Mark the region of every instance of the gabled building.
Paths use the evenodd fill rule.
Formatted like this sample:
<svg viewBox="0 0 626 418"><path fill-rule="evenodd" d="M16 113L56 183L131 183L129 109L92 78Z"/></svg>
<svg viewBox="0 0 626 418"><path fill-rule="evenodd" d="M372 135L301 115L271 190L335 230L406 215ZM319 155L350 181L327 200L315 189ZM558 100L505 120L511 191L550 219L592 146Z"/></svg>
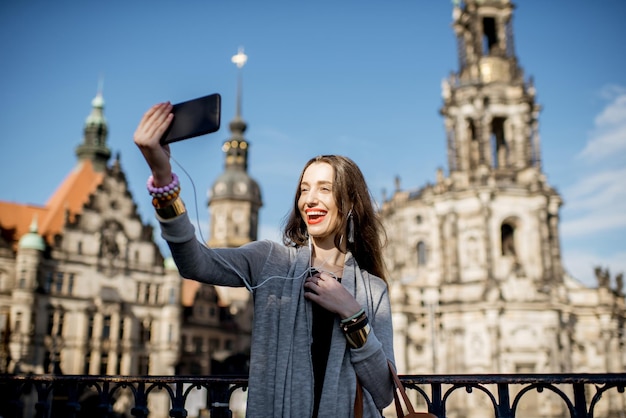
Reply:
<svg viewBox="0 0 626 418"><path fill-rule="evenodd" d="M107 145L107 123L103 113L104 101L99 93L92 103L93 108L85 123L83 143L76 148L77 164L44 206L36 206L0 201L0 229L2 233L0 261L0 309L7 320L4 331L7 336L9 361L5 368L10 372L85 374L172 374L178 355L180 308L180 278L175 270L165 270L163 257L152 237L152 227L141 222L118 157L108 166L111 153Z"/></svg>
<svg viewBox="0 0 626 418"><path fill-rule="evenodd" d="M39 206L0 201L0 308L2 335L2 370L11 373L34 373L126 375L172 375L179 358L181 311L181 280L176 268L166 268L162 254L153 239L153 228L141 221L118 157L109 165L110 151L107 145L107 123L103 113L104 101L100 92L92 102L92 111L85 122L83 142L76 148L77 164L44 206ZM157 402L152 407L156 417L168 407Z"/></svg>
<svg viewBox="0 0 626 418"><path fill-rule="evenodd" d="M76 148L77 164L43 206L0 201L0 372L113 375L246 374L248 366L252 309L248 290L220 288L181 278L171 258L165 259L153 236L153 226L142 223L118 156L110 163L111 152L107 145L108 124L104 115L104 100L100 92L92 101L92 110L85 122L83 140ZM261 206L260 187L247 173L247 143L243 135L247 124L241 119L239 97L237 115L230 124L232 135L224 142L225 170L216 182L209 204L213 211L210 245L232 247L257 239L258 210ZM167 405L158 402L150 407L152 417L168 416Z"/></svg>

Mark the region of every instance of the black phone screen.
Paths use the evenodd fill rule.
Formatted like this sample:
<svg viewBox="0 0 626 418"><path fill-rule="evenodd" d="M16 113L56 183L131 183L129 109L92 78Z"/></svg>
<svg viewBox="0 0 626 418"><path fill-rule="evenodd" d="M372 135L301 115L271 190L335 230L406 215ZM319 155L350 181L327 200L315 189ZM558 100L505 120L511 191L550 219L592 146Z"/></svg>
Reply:
<svg viewBox="0 0 626 418"><path fill-rule="evenodd" d="M214 132L219 131L221 115L221 96L216 93L173 105L172 112L174 116L172 121L168 129L161 138L160 143L163 145L182 140Z"/></svg>

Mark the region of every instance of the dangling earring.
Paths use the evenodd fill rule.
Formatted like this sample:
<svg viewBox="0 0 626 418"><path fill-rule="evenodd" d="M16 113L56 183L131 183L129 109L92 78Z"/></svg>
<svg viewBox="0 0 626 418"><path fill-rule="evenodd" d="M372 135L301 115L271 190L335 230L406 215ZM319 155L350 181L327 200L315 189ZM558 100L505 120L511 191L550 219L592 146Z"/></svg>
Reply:
<svg viewBox="0 0 626 418"><path fill-rule="evenodd" d="M351 208L348 214L347 235L347 239L348 243L353 244L354 242L354 221L352 212Z"/></svg>

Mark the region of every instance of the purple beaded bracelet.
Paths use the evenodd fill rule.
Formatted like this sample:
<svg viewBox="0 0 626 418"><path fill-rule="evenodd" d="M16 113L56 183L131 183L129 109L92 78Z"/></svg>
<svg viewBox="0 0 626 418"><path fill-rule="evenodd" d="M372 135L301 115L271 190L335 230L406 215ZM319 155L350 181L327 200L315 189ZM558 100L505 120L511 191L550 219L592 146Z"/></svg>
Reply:
<svg viewBox="0 0 626 418"><path fill-rule="evenodd" d="M165 186L161 187L155 187L154 180L152 174L148 179L147 184L147 188L151 196L158 199L167 199L167 196L178 194L180 191L180 186L178 176L172 172L172 179L171 183Z"/></svg>

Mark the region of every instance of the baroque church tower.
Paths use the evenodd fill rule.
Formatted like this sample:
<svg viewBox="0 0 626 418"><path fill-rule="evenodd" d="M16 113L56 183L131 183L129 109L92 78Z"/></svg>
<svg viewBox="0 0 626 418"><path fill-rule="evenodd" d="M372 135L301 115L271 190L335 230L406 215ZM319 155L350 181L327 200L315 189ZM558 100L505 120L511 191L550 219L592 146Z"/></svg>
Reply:
<svg viewBox="0 0 626 418"><path fill-rule="evenodd" d="M244 136L247 126L241 115L242 87L242 77L241 70L247 58L241 49L238 54L233 57L233 62L239 67L236 109L236 115L229 125L231 137L224 142L222 149L225 155L224 171L215 181L209 193L210 227L210 236L208 242L209 247L238 247L249 242L257 240L258 226L258 214L262 204L259 184L247 173L249 144Z"/></svg>
<svg viewBox="0 0 626 418"><path fill-rule="evenodd" d="M541 169L538 126L539 105L535 101L535 90L531 81L526 82L515 53L512 23L513 5L508 1L468 1L463 7L454 7L454 28L458 44L459 71L443 82L443 114L448 141L449 178L438 181L439 191L449 194L465 206L463 226L459 224L454 211L443 216L442 227L450 230L445 238L449 245L443 250L444 263L447 267L443 279L447 282L467 282L479 277L487 277L488 290L502 291L500 281L513 273L531 277L538 290L545 292L562 282L563 272L561 263L558 227L561 198L547 183ZM470 252L461 253L454 250L457 240L471 242Z"/></svg>
<svg viewBox="0 0 626 418"><path fill-rule="evenodd" d="M623 351L624 305L622 289L589 289L565 273L561 261L559 234L559 210L563 199L548 183L541 167L538 121L540 107L535 101L535 89L531 80L525 78L514 49L513 18L514 5L509 0L467 0L454 2L453 27L458 43L458 70L443 81L441 114L445 120L449 173L438 170L435 183L418 189L402 190L398 183L392 196L383 202L381 213L389 238L385 256L391 276L390 292L394 309L394 340L397 365L400 373L495 373L622 372L626 364L626 356ZM481 415L478 400L470 399L457 405L461 417L469 409ZM601 317L614 319L600 322Z"/></svg>
<svg viewBox="0 0 626 418"><path fill-rule="evenodd" d="M243 374L248 372L247 362L249 358L252 317L253 313L251 295L246 287L235 288L209 285L190 280L183 280L183 309L184 321L182 331L184 357L181 372L201 375L230 373ZM258 214L262 204L261 194L259 184L247 173L249 144L244 136L247 126L241 115L242 81L241 69L248 59L241 49L232 59L239 69L235 118L229 124L231 135L223 144L222 149L225 155L224 171L218 176L208 193L209 199L208 203L210 224L208 246L214 248L234 248L256 240L258 228ZM199 342L209 340L207 351L197 349Z"/></svg>
<svg viewBox="0 0 626 418"><path fill-rule="evenodd" d="M111 150L106 146L106 141L108 133L108 125L104 113L104 102L101 87L96 96L92 101L92 110L85 122L83 143L76 148L76 154L79 161L90 160L97 171L105 171L107 163L111 155Z"/></svg>
<svg viewBox="0 0 626 418"><path fill-rule="evenodd" d="M260 186L248 173L248 160L249 144L244 136L247 126L241 115L242 101L242 69L248 59L241 48L231 60L238 66L238 75L236 113L229 125L231 136L223 143L222 150L225 155L224 171L215 181L209 193L210 231L209 246L233 248L257 240L259 211L262 205ZM235 288L217 287L220 298L229 308L242 332L242 336L251 334L252 314L251 295L246 287ZM238 342L241 351L249 351L249 338L241 338Z"/></svg>

